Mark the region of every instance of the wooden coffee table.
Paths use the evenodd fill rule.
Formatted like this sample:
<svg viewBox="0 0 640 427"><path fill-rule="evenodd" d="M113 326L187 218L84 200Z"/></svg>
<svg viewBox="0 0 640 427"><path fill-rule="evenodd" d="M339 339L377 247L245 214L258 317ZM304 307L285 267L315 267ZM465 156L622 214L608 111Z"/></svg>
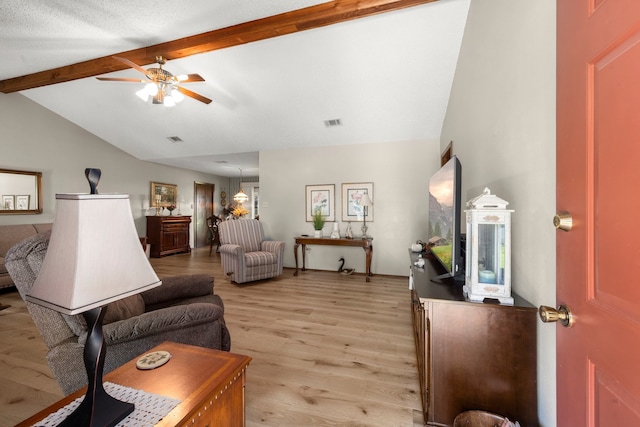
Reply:
<svg viewBox="0 0 640 427"><path fill-rule="evenodd" d="M136 368L136 358L104 376L105 381L180 400L179 404L155 426L161 427L176 426L220 426L239 427L245 425L244 406L244 393L246 368L251 360L250 357L221 351L169 342L164 342L148 352L163 350L171 353L171 360L164 365L152 370L140 370ZM32 425L86 393L84 388L64 398L18 425L20 427Z"/></svg>

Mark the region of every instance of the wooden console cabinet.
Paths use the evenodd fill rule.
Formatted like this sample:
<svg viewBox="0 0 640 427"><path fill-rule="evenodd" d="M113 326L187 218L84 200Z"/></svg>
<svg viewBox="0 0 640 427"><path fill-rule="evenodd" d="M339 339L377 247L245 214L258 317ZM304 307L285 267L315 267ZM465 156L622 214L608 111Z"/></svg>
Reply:
<svg viewBox="0 0 640 427"><path fill-rule="evenodd" d="M150 253L151 257L156 258L171 254L187 252L191 252L189 232L191 220L191 216L147 216L147 242L150 246Z"/></svg>
<svg viewBox="0 0 640 427"><path fill-rule="evenodd" d="M451 426L456 415L467 410L481 410L496 413L518 422L524 427L538 426L537 409L536 337L537 309L514 293L515 304L511 306L466 301L460 284L453 283L452 279L431 279L443 273L437 261L425 255L426 263L423 270L414 266L417 255L411 254L410 282L412 302L412 309L422 401L426 426Z"/></svg>

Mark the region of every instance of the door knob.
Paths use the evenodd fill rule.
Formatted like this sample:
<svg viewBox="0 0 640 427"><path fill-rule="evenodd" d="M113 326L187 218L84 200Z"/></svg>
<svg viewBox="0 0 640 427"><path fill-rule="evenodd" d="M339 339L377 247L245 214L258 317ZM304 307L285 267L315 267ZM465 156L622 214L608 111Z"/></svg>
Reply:
<svg viewBox="0 0 640 427"><path fill-rule="evenodd" d="M559 212L554 216L553 221L555 228L565 231L570 231L572 227L572 215L568 212Z"/></svg>
<svg viewBox="0 0 640 427"><path fill-rule="evenodd" d="M570 309L564 305L560 305L557 309L547 306L540 306L538 311L540 319L545 323L559 322L565 327L570 327L574 325L575 320Z"/></svg>

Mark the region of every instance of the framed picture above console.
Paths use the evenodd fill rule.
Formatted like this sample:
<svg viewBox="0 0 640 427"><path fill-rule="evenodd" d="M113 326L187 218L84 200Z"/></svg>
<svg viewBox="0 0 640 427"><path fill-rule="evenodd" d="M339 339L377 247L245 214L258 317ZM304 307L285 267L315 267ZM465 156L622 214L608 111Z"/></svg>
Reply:
<svg viewBox="0 0 640 427"><path fill-rule="evenodd" d="M331 222L335 221L335 185L331 184L325 185L308 185L305 187L306 191L306 222L312 222L314 213L319 210L327 222Z"/></svg>
<svg viewBox="0 0 640 427"><path fill-rule="evenodd" d="M342 221L362 222L364 221L365 207L360 203L364 194L368 195L370 200L373 201L374 197L373 192L373 183L369 182L365 183L342 183ZM373 205L366 205L366 222L373 222L374 218L374 212Z"/></svg>

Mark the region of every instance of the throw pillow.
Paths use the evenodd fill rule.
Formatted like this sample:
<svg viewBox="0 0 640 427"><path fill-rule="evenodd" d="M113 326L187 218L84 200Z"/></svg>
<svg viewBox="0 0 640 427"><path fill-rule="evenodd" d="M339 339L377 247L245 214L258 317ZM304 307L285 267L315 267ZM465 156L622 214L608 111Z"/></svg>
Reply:
<svg viewBox="0 0 640 427"><path fill-rule="evenodd" d="M141 315L145 312L145 303L140 294L136 294L116 301L107 305L107 310L102 324L107 324Z"/></svg>

